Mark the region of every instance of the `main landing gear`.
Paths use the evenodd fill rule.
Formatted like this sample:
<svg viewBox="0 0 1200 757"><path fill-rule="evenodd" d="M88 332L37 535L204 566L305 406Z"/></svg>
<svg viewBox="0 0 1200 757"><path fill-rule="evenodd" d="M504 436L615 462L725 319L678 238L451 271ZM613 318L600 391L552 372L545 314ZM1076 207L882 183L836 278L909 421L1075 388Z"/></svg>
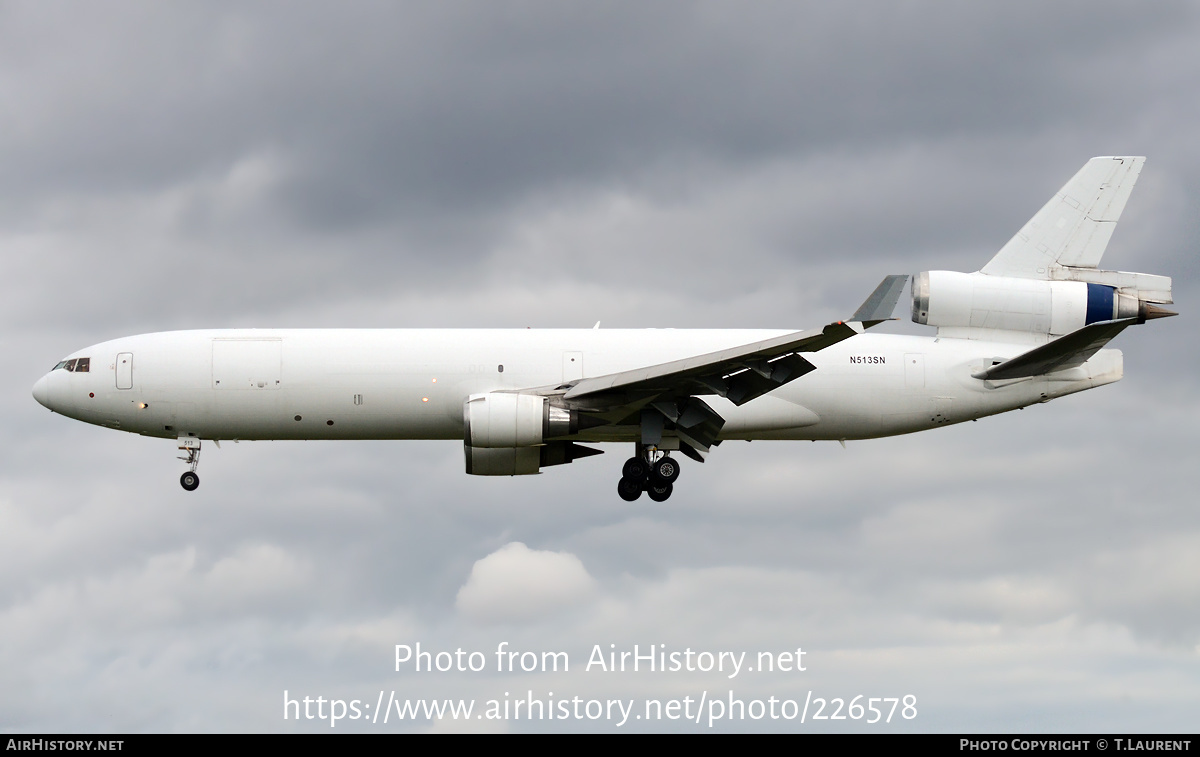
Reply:
<svg viewBox="0 0 1200 757"><path fill-rule="evenodd" d="M197 471L201 443L200 439L193 437L180 437L178 441L180 450L185 451L185 455L178 458L190 466L190 470L181 475L180 482L183 489L190 492L198 488L199 484L199 479Z"/></svg>
<svg viewBox="0 0 1200 757"><path fill-rule="evenodd" d="M678 478L680 471L678 461L670 457L668 452L660 451L655 448L639 446L638 454L626 461L622 470L622 477L618 484L618 494L623 500L631 502L637 500L645 490L653 501L662 502L668 499L672 494L674 481Z"/></svg>

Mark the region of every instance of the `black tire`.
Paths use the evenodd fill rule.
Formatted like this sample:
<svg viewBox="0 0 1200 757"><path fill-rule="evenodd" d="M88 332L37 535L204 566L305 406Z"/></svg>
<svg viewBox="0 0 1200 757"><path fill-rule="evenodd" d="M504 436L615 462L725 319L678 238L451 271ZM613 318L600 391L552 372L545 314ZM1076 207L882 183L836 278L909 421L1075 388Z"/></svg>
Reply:
<svg viewBox="0 0 1200 757"><path fill-rule="evenodd" d="M677 461L669 457L664 457L657 461L651 468L651 480L652 484L671 484L679 477L680 471L680 467Z"/></svg>
<svg viewBox="0 0 1200 757"><path fill-rule="evenodd" d="M640 497L643 490L643 486L641 480L627 477L622 477L619 482L617 488L619 496L624 500L630 502L636 501Z"/></svg>
<svg viewBox="0 0 1200 757"><path fill-rule="evenodd" d="M650 498L656 502L664 502L670 497L673 491L673 484L667 483L662 485L652 484L647 488L647 492Z"/></svg>
<svg viewBox="0 0 1200 757"><path fill-rule="evenodd" d="M645 479L649 473L649 466L645 460L639 457L631 457L624 463L622 471L623 477L640 481Z"/></svg>
<svg viewBox="0 0 1200 757"><path fill-rule="evenodd" d="M199 477L195 472L189 471L181 475L180 482L183 489L187 491L193 491L199 487Z"/></svg>

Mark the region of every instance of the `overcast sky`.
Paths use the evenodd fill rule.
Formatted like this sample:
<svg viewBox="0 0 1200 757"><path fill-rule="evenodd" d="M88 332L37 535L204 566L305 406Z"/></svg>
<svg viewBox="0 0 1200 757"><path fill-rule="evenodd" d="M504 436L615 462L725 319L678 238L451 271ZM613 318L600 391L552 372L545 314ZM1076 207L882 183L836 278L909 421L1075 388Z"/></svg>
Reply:
<svg viewBox="0 0 1200 757"><path fill-rule="evenodd" d="M283 720L283 698L458 698L685 698L917 697L917 718L870 726L856 720L719 722L713 730L1193 731L1200 694L1200 511L1196 497L1200 418L1193 310L1200 231L1200 12L1195 4L1087 2L1051 3L299 3L0 3L0 339L7 368L0 380L0 728L9 731L329 731L329 722ZM1124 381L1007 415L908 437L848 443L726 443L702 466L687 461L670 503L620 502L614 490L625 447L535 476L498 479L465 476L460 444L445 442L264 442L205 446L199 491L183 493L173 444L81 424L47 412L30 397L31 385L63 355L110 337L180 328L441 326L809 328L849 314L885 273L978 269L1092 155L1149 156L1104 266L1173 276L1178 317L1123 332ZM583 669L594 646L674 651L805 652L803 673L602 673ZM428 721L396 723L339 722L335 730L709 730L706 721ZM423 650L485 652L490 668L480 673L395 673L394 645L421 643ZM496 674L494 651L502 641L515 651L567 651L571 672Z"/></svg>

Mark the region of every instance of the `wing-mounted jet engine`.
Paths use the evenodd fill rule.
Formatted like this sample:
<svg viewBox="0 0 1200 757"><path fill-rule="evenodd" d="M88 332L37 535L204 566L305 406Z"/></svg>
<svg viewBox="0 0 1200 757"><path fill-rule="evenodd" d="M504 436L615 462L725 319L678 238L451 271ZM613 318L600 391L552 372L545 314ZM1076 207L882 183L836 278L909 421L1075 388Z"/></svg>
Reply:
<svg viewBox="0 0 1200 757"><path fill-rule="evenodd" d="M474 475L527 475L539 473L541 467L570 463L577 459L600 454L604 451L568 441L554 441L578 433L580 426L580 413L554 404L548 397L521 393L493 392L471 395L464 405L464 451L467 473ZM585 418L583 425L587 428L590 419Z"/></svg>

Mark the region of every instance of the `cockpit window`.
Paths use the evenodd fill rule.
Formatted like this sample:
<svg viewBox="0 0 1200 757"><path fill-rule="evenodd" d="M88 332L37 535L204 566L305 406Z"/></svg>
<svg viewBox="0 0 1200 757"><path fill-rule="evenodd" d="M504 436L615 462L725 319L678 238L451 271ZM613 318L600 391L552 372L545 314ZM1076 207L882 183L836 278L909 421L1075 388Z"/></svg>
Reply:
<svg viewBox="0 0 1200 757"><path fill-rule="evenodd" d="M70 372L90 372L90 357L85 357L59 362L52 370L64 369Z"/></svg>

